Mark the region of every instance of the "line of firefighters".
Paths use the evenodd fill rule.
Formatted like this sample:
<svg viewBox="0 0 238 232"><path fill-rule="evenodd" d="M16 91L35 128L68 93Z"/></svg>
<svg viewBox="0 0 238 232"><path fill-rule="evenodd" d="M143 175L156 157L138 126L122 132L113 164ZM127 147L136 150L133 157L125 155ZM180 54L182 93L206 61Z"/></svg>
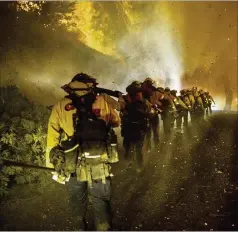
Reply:
<svg viewBox="0 0 238 232"><path fill-rule="evenodd" d="M142 149L144 142L148 151L152 150L152 133L153 137L154 147L158 147L159 143L159 114L164 124L163 125L165 141L170 137L171 131L176 123L176 130L180 132L188 127L188 119L190 113L191 124L201 123L205 116L212 114L212 103L216 104L209 92L205 92L201 89L199 90L195 87L188 89L182 89L179 96L177 96L177 90L170 90L170 88L155 87L154 82L151 78L147 78L142 82L134 81L126 88L127 94L125 95L121 95L118 100L120 106L121 128L121 134L123 138L123 144L125 151L124 158L131 162L134 152L137 166L137 171L140 172L142 168L143 160Z"/></svg>
<svg viewBox="0 0 238 232"><path fill-rule="evenodd" d="M124 95L118 91L113 91L97 87L96 79L89 76L83 73L79 73L73 77L71 81L62 88L68 95L53 106L48 125L46 156L46 167L54 167L56 171L53 177L57 182L66 184L69 196L69 202L72 210L76 216L77 225L80 231L87 229L86 216L86 212L89 198L89 194L94 212L94 221L97 230L102 231L112 230L111 189L111 164L119 161L118 156L117 139L113 129L119 126L121 120L121 132L123 139L123 145L125 149L125 158L129 161L128 164L136 165L136 170L141 173L143 166L143 144L149 150L152 148L151 143L151 137L153 133L154 146L159 146L159 114L163 122L164 132L166 141L169 141L170 134L175 122L178 129L185 128L188 126L188 118L189 112L192 123L202 122L205 114L211 113L211 105L214 101L209 94L195 88L188 90L182 90L180 96L176 95L177 90L171 90L168 88L155 88L154 82L151 78L147 78L141 83L137 81L132 82L126 89L127 94ZM115 109L120 111L120 119ZM111 96L118 98L118 101L114 100Z"/></svg>

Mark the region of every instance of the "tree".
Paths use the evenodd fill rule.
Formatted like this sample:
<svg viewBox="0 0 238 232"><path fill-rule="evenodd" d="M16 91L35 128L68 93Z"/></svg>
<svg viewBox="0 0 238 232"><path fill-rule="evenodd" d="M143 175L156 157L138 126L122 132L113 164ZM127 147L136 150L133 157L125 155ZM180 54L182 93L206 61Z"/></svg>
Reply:
<svg viewBox="0 0 238 232"><path fill-rule="evenodd" d="M44 158L46 139L47 123L49 115L49 111L45 107L31 103L19 93L18 89L14 86L10 86L8 87L0 88L1 94L1 109L3 109L0 116L1 117L0 126L0 151L1 155L0 159L6 159L39 165L44 165L45 161L45 156ZM9 183L15 183L19 184L26 183L30 183L38 181L44 181L45 175L35 170L30 169L26 170L18 167L12 167L2 166L0 172L0 196L7 194Z"/></svg>

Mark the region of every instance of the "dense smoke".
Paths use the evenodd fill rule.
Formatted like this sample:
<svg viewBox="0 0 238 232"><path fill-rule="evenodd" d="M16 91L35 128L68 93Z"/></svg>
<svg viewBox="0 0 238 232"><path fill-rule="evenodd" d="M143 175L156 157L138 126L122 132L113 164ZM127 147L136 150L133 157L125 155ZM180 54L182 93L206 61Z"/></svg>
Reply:
<svg viewBox="0 0 238 232"><path fill-rule="evenodd" d="M0 2L1 18L1 29L3 33L0 40L2 57L0 61L1 85L16 84L29 99L45 104L52 104L65 94L59 87L68 82L77 72L85 72L96 77L101 86L114 89L118 89L125 93L126 84L136 79L142 80L149 76L156 80L158 86L169 86L177 89L195 86L209 90L216 99L225 102L225 92L224 85L229 79L230 87L233 92L233 96L237 96L237 2L119 2L45 2L39 6L38 12L9 10L7 2Z"/></svg>
<svg viewBox="0 0 238 232"><path fill-rule="evenodd" d="M128 84L131 80L135 79L143 81L146 77L150 77L157 81L157 85L164 86L169 86L172 88L180 89L180 77L183 70L179 58L178 52L176 48L177 44L173 43L173 40L169 30L168 25L164 25L164 27L160 27L157 25L152 25L147 28L145 28L141 31L136 33L132 33L126 36L120 41L119 46L119 50L126 58L126 60L128 71L123 84L124 86Z"/></svg>
<svg viewBox="0 0 238 232"><path fill-rule="evenodd" d="M115 5L123 11L121 19L117 19L116 23L120 25L118 27L111 25L110 30L116 33L116 35L112 43L110 32L105 29L104 40L105 40L104 47L98 46L94 43L89 44L102 52L106 52L113 49L111 56L116 56L121 61L116 66L112 66L100 73L103 76L102 81L108 88L117 88L124 92L126 87L132 80L138 80L143 81L147 76L155 79L157 85L162 86L169 86L172 88L180 89L180 78L182 73L183 73L181 48L179 38L176 38L173 27L173 22L171 22L170 12L166 3L161 3L157 2L148 4L144 2L133 3L131 2L126 4L120 3L114 3L105 3L106 12L113 12ZM109 83L106 81L109 77L113 81ZM97 23L101 25L101 20ZM123 29L117 30L122 27ZM107 49L111 47L112 49Z"/></svg>

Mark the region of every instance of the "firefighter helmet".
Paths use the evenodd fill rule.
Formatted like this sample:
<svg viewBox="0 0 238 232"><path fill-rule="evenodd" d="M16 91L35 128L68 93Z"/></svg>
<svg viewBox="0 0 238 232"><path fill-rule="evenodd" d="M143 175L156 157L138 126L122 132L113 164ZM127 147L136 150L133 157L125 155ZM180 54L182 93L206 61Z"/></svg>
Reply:
<svg viewBox="0 0 238 232"><path fill-rule="evenodd" d="M154 84L154 80L153 82L152 78L147 77L144 81L143 83L146 83L152 85Z"/></svg>
<svg viewBox="0 0 238 232"><path fill-rule="evenodd" d="M79 73L77 74L73 77L71 82L77 82L75 81L86 83L93 83L91 84L96 85L99 83L97 83L95 78L92 77L87 74L83 73Z"/></svg>

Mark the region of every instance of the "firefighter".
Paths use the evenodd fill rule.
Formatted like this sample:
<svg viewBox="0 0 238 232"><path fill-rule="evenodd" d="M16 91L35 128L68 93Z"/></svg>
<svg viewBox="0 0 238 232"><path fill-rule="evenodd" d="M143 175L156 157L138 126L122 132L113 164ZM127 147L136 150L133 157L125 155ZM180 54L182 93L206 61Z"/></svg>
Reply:
<svg viewBox="0 0 238 232"><path fill-rule="evenodd" d="M211 115L212 113L212 104L213 102L215 106L215 102L213 98L209 93L210 92L205 92L205 94L208 100L208 108L207 113Z"/></svg>
<svg viewBox="0 0 238 232"><path fill-rule="evenodd" d="M202 122L204 119L204 114L205 110L203 102L201 97L197 89L198 88L193 88L193 94L195 102L194 101L193 109L194 119L194 123L197 123L195 124Z"/></svg>
<svg viewBox="0 0 238 232"><path fill-rule="evenodd" d="M78 222L79 230L86 230L86 223L85 219L89 195L90 193L94 212L94 222L97 230L112 230L111 194L111 168L110 163L118 162L118 155L115 149L115 134L112 133L112 128L118 127L120 123L120 119L116 111L105 101L104 97L95 93L94 89L97 84L95 79L84 73L80 73L73 77L72 82L62 87L68 94L66 97L54 105L49 120L47 138L46 161L46 166L50 167L54 166L57 172L53 177L56 180L61 183L66 183L70 198L70 204ZM61 137L63 133L65 138Z"/></svg>
<svg viewBox="0 0 238 232"><path fill-rule="evenodd" d="M187 107L188 110L184 110L183 113L183 121L184 119L183 123L185 129L186 128L188 127L188 115L191 110L191 103L190 103L188 95L186 93L186 89L182 89L180 92L180 94L179 98L184 102Z"/></svg>
<svg viewBox="0 0 238 232"><path fill-rule="evenodd" d="M143 98L141 84L136 81L130 84L126 89L127 93L124 97L120 99L121 105L121 111L122 123L121 134L123 138L123 144L125 151L125 158L130 164L134 157L135 157L136 164L136 168L137 172L141 172L143 165L143 148L146 130L147 130L147 124L148 116L150 109L150 104L147 100Z"/></svg>
<svg viewBox="0 0 238 232"><path fill-rule="evenodd" d="M162 109L161 117L163 121L163 124L164 132L166 140L170 137L173 124L174 118L176 115L176 108L174 102L174 97L171 95L169 86L164 89L164 96L161 100L162 104L161 110Z"/></svg>
<svg viewBox="0 0 238 232"><path fill-rule="evenodd" d="M146 135L146 139L147 151L150 151L152 147L151 144L152 140L151 142L152 135L153 133L153 138L154 146L158 148L159 142L159 108L162 104L160 100L163 96L156 88L154 85L154 81L150 78L146 78L142 84L143 94L144 98L148 100L151 104L151 110L149 116L148 125L148 129Z"/></svg>
<svg viewBox="0 0 238 232"><path fill-rule="evenodd" d="M204 89L200 89L198 92L200 97L201 97L203 103L204 109L204 117L206 115L207 117L208 113L208 109L209 105L208 99L204 91L202 90Z"/></svg>
<svg viewBox="0 0 238 232"><path fill-rule="evenodd" d="M190 114L191 122L194 123L196 118L194 110L195 100L193 92L193 89L187 89L186 92L186 94L189 100L191 108L190 110Z"/></svg>
<svg viewBox="0 0 238 232"><path fill-rule="evenodd" d="M174 96L174 103L176 107L177 113L177 117L175 117L176 124L176 128L178 132L182 132L182 121L186 116L187 118L188 112L188 108L184 102L183 103L182 98L177 96L177 90L172 90L171 93L172 96ZM184 123L183 126L187 125L187 123L185 121L188 119L185 119L183 123Z"/></svg>

